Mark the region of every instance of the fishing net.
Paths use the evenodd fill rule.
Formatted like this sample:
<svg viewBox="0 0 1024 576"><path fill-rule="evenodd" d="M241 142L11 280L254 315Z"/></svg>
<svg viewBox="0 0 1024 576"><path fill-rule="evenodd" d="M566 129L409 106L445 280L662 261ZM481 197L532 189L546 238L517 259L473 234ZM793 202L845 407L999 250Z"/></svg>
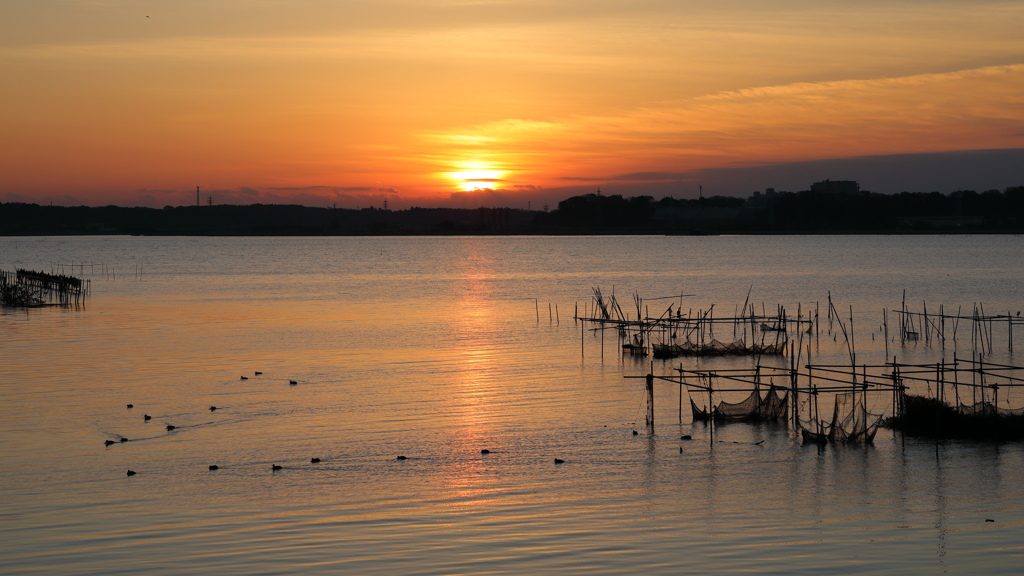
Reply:
<svg viewBox="0 0 1024 576"><path fill-rule="evenodd" d="M961 414L968 415L988 415L1011 416L1019 416L1024 415L1024 408L1011 409L998 407L987 401L981 401L970 405L960 404L958 410Z"/></svg>
<svg viewBox="0 0 1024 576"><path fill-rule="evenodd" d="M776 387L772 386L767 394L762 398L756 389L745 399L736 403L720 402L711 412L716 421L784 421L788 416L788 393L780 397L776 391ZM691 408L694 412L695 420L699 415L703 419L707 419L707 410L698 409L691 399Z"/></svg>
<svg viewBox="0 0 1024 576"><path fill-rule="evenodd" d="M785 351L785 344L754 344L749 346L741 339L729 343L725 343L713 338L710 342L702 345L687 341L681 344L653 344L653 353L656 358L671 358L683 356L718 356L741 355L783 355Z"/></svg>
<svg viewBox="0 0 1024 576"><path fill-rule="evenodd" d="M833 417L828 436L829 441L834 442L852 443L859 442L868 443L872 442L881 420L879 416L866 412L862 395L859 403L854 393L837 393L835 399Z"/></svg>

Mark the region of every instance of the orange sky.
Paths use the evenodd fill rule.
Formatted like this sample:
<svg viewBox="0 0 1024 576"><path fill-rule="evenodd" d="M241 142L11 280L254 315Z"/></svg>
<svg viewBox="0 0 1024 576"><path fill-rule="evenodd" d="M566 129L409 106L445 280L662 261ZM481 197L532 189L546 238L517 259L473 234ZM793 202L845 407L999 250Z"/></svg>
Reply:
<svg viewBox="0 0 1024 576"><path fill-rule="evenodd" d="M390 1L181 0L174 3L124 0L5 0L0 23L0 201L164 206L194 203L197 184L218 203L293 202L311 205L378 206L386 196L391 207L455 205L555 203L579 186L629 193L642 183L666 182L679 198L696 195L696 174L703 170L853 157L1024 147L1024 2L739 2L526 0ZM746 188L715 193L747 195Z"/></svg>

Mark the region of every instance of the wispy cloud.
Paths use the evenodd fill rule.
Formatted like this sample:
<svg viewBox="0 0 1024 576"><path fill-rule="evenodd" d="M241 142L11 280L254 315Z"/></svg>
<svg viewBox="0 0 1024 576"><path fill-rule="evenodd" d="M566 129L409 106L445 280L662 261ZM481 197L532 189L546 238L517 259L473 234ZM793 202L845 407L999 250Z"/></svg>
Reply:
<svg viewBox="0 0 1024 576"><path fill-rule="evenodd" d="M532 123L517 120L487 123L464 132L488 134L495 142L487 151L498 156L524 154L538 173L553 164L571 167L560 179L583 181L659 181L675 179L692 169L720 166L884 154L945 151L978 148L1008 148L1024 146L1024 64L901 77L783 85L716 93L630 111L621 115L567 117L555 122ZM608 169L629 166L649 168L616 174Z"/></svg>

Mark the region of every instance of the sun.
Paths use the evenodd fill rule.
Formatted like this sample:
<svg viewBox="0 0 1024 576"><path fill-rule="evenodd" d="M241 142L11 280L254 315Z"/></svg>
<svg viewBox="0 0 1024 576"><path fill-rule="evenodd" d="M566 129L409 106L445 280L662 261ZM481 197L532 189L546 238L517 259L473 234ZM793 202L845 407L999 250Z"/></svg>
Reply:
<svg viewBox="0 0 1024 576"><path fill-rule="evenodd" d="M494 169L490 167L477 165L464 167L466 168L462 170L448 173L445 175L452 180L462 191L471 191L476 189L495 188L497 183L501 182L505 173L504 171Z"/></svg>

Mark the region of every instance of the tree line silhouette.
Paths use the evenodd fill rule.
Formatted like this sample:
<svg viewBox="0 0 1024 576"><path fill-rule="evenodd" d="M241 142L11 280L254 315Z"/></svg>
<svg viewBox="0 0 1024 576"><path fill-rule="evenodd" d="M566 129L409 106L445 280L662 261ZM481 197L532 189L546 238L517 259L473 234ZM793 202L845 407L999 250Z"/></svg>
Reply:
<svg viewBox="0 0 1024 576"><path fill-rule="evenodd" d="M160 209L137 207L44 206L28 203L0 203L0 235L74 234L243 235L559 234L766 233L894 232L1024 232L1024 185L999 190L885 194L860 191L854 194L807 191L770 193L746 199L722 196L694 199L665 197L586 194L565 199L551 212L502 207L468 209L415 207L401 210L323 208L294 205L226 205L167 207Z"/></svg>

